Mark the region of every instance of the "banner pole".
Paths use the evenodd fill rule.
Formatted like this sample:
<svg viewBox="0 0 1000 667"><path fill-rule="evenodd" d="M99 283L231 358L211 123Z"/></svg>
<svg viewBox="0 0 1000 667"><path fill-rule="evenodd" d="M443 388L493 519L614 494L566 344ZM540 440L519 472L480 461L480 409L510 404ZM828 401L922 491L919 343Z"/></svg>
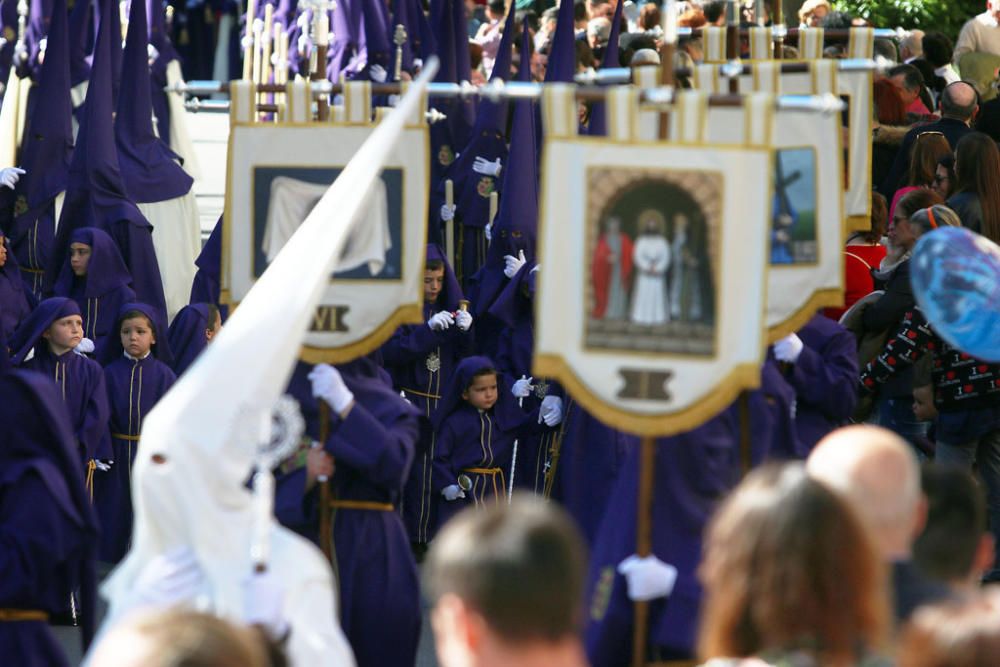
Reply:
<svg viewBox="0 0 1000 667"><path fill-rule="evenodd" d="M640 443L639 483L637 525L637 555L642 559L652 554L652 508L655 479L655 465L656 451L655 439L651 436L642 436ZM632 663L633 667L641 667L645 665L649 615L649 601L634 601L633 650Z"/></svg>

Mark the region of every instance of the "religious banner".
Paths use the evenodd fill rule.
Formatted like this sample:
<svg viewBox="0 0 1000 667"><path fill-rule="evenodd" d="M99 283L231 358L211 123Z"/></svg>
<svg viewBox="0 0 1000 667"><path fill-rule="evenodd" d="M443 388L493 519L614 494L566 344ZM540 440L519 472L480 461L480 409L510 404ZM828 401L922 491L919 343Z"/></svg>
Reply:
<svg viewBox="0 0 1000 667"><path fill-rule="evenodd" d="M745 104L741 107L711 107L707 113L707 136L710 143L728 144L759 143L753 128L769 117L771 126L765 141L775 150L772 183L773 188L766 318L769 342L773 342L801 328L820 308L841 306L843 298L843 265L844 213L841 114L836 112L819 113L806 109L782 108L767 111ZM810 93L825 95L837 90L838 74L835 61L814 61L806 73L781 75L779 61L754 63L752 73L742 81L751 85L755 95L775 93L790 77L797 76L809 82Z"/></svg>
<svg viewBox="0 0 1000 667"><path fill-rule="evenodd" d="M260 123L234 118L230 139L223 237L222 300L235 307L273 261L372 131L370 96L363 90L346 90L344 107L334 110L332 123L302 122L303 94L291 84L285 123ZM400 324L422 321L422 270L426 244L428 133L423 118L413 117L399 137L350 235L305 339L301 359L311 363L339 363L378 348ZM233 93L234 109L246 107L236 102L243 97L253 100L253 93L236 89Z"/></svg>
<svg viewBox="0 0 1000 667"><path fill-rule="evenodd" d="M643 435L667 435L692 429L732 403L740 391L758 386L764 343L764 322L772 151L753 147L708 145L701 141L702 123L687 122L679 144L641 141L635 120L618 120L621 98L609 93L610 124L612 139L575 137L575 119L560 133L551 126L565 116L547 108L539 244L540 271L536 313L535 374L558 379L587 410L615 428ZM677 118L696 118L705 108L677 111ZM706 95L684 95L695 103L706 103Z"/></svg>

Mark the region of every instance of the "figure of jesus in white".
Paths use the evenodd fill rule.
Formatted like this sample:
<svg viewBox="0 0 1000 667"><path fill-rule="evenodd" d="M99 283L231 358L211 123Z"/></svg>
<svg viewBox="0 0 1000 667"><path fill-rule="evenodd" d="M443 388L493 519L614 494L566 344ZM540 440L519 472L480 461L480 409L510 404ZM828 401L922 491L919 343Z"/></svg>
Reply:
<svg viewBox="0 0 1000 667"><path fill-rule="evenodd" d="M639 225L640 233L634 245L633 254L634 269L636 273L630 318L633 323L647 325L658 325L669 321L669 314L666 272L670 268L671 252L670 246L665 234L665 221L663 215L654 210L648 210L639 215Z"/></svg>

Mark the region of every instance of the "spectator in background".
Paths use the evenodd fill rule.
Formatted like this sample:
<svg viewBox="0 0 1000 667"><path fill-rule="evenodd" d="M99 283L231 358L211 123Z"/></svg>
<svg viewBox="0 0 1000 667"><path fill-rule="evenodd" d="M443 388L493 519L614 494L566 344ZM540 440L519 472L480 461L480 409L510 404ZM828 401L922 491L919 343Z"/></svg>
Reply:
<svg viewBox="0 0 1000 667"><path fill-rule="evenodd" d="M905 106L905 111L919 118L930 115L932 111L925 105L921 96L924 86L923 76L915 66L903 64L892 68L888 73L888 79L896 86L900 93Z"/></svg>
<svg viewBox="0 0 1000 667"><path fill-rule="evenodd" d="M824 19L832 12L831 4L826 0L806 0L799 10L798 14L800 22L800 27L819 27Z"/></svg>
<svg viewBox="0 0 1000 667"><path fill-rule="evenodd" d="M916 139L911 156L906 185L897 190L889 208L889 219L893 219L896 206L900 199L908 193L921 188L932 188L934 181L938 160L942 157L952 152L947 140L942 133L933 131L920 133Z"/></svg>
<svg viewBox="0 0 1000 667"><path fill-rule="evenodd" d="M955 185L954 161L954 154L950 153L943 156L939 159L935 174L933 189L942 199L947 200L953 194Z"/></svg>
<svg viewBox="0 0 1000 667"><path fill-rule="evenodd" d="M647 31L652 30L661 25L661 14L658 5L651 3L647 3L641 7L638 23L638 27L640 31Z"/></svg>
<svg viewBox="0 0 1000 667"><path fill-rule="evenodd" d="M976 592L967 597L932 605L918 611L902 635L897 664L901 667L993 667L1000 652L1000 593L995 588Z"/></svg>
<svg viewBox="0 0 1000 667"><path fill-rule="evenodd" d="M959 215L963 226L983 235L996 243L1000 243L1000 153L995 142L988 136L979 132L973 132L963 137L956 146L954 169L956 180L954 184L954 193L946 203Z"/></svg>
<svg viewBox="0 0 1000 667"><path fill-rule="evenodd" d="M896 159L905 137L911 126L900 89L886 77L875 81L873 85L873 99L876 121L873 131L872 154L872 183L881 183L888 175Z"/></svg>
<svg viewBox="0 0 1000 667"><path fill-rule="evenodd" d="M881 240L886 230L886 224L888 217L886 200L880 194L872 192L871 227L866 231L855 231L847 239L845 253L845 295L843 308L827 308L824 314L833 319L838 319L859 300L874 291L873 269L879 267L886 254L886 249Z"/></svg>
<svg viewBox="0 0 1000 667"><path fill-rule="evenodd" d="M607 45L611 29L611 21L606 18L594 18L589 21L587 27L587 40L591 49L596 55L599 50L602 55Z"/></svg>
<svg viewBox="0 0 1000 667"><path fill-rule="evenodd" d="M726 23L726 0L712 0L705 3L702 8L706 22L711 26L724 26Z"/></svg>
<svg viewBox="0 0 1000 667"><path fill-rule="evenodd" d="M925 132L941 132L953 149L962 137L972 131L970 125L974 121L979 109L977 92L970 84L961 81L946 86L941 95L941 120L911 128L904 137L898 153L890 171L878 191L890 201L908 172L911 149L918 135Z"/></svg>
<svg viewBox="0 0 1000 667"><path fill-rule="evenodd" d="M1000 55L1000 26L997 21L1000 16L1000 2L996 0L988 0L986 10L965 23L960 32L954 49L952 62L958 66L962 56L967 53L976 52Z"/></svg>
<svg viewBox="0 0 1000 667"><path fill-rule="evenodd" d="M958 467L938 464L923 465L921 476L923 491L929 503L926 526L914 544L914 562L924 576L950 586L958 593L971 593L980 583L980 577L994 565L994 537L986 530L987 522L986 502L982 490L976 480L969 472Z"/></svg>
<svg viewBox="0 0 1000 667"><path fill-rule="evenodd" d="M924 31L917 29L909 31L906 35L900 42L900 58L904 64L908 64L923 55L923 48L922 43Z"/></svg>
<svg viewBox="0 0 1000 667"><path fill-rule="evenodd" d="M893 597L896 621L905 621L920 605L943 599L950 595L947 588L922 576L912 563L912 544L922 530L926 514L926 501L921 492L919 467L915 456L906 442L890 431L874 426L851 426L837 430L822 440L813 451L806 464L810 475L846 499L870 529L883 562L891 565Z"/></svg>
<svg viewBox="0 0 1000 667"><path fill-rule="evenodd" d="M705 590L698 651L711 667L737 667L741 665L856 665L884 647L888 622L886 583L879 553L863 523L848 502L822 484L806 475L802 464L768 465L751 472L717 511L707 532L704 557L699 571Z"/></svg>
<svg viewBox="0 0 1000 667"><path fill-rule="evenodd" d="M934 67L934 74L943 80L945 86L949 85L961 80L958 74L951 64L953 44L950 38L942 32L927 32L923 39L924 58Z"/></svg>
<svg viewBox="0 0 1000 667"><path fill-rule="evenodd" d="M882 78L873 83L873 95L876 117L879 125L902 126L907 124L907 91L901 87L894 78ZM916 97L919 101L919 92Z"/></svg>
<svg viewBox="0 0 1000 667"><path fill-rule="evenodd" d="M424 589L432 607L430 614L438 658L443 667L508 667L534 665L553 667L583 667L587 662L579 635L586 556L583 542L568 516L554 505L523 497L515 497L514 501L463 512L447 524L430 547L424 571Z"/></svg>
<svg viewBox="0 0 1000 667"><path fill-rule="evenodd" d="M487 79L491 75L502 35L506 10L504 0L491 0L487 6L487 21L481 24L473 41L481 47L483 71Z"/></svg>

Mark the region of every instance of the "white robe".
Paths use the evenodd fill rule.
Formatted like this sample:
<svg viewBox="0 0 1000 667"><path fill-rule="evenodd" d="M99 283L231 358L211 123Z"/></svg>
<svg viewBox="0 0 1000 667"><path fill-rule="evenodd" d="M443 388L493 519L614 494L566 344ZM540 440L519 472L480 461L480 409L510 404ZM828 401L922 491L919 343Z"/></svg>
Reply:
<svg viewBox="0 0 1000 667"><path fill-rule="evenodd" d="M670 264L670 248L666 238L662 236L642 235L637 239L633 249L633 260L636 277L633 293L630 320L636 324L651 325L663 324L669 320L666 274Z"/></svg>
<svg viewBox="0 0 1000 667"><path fill-rule="evenodd" d="M186 122L186 112L183 95L178 92L171 92L166 95L170 112L170 135L168 143L171 149L183 159L183 168L193 179L200 180L200 169L192 141L188 132ZM177 60L173 60L166 66L166 76L168 87L183 82L180 65Z"/></svg>
<svg viewBox="0 0 1000 667"><path fill-rule="evenodd" d="M196 201L193 190L180 197L160 202L136 204L153 227L152 238L162 281L167 311L168 321L172 321L177 312L188 304L192 284L197 270L195 262L201 250L200 220Z"/></svg>

